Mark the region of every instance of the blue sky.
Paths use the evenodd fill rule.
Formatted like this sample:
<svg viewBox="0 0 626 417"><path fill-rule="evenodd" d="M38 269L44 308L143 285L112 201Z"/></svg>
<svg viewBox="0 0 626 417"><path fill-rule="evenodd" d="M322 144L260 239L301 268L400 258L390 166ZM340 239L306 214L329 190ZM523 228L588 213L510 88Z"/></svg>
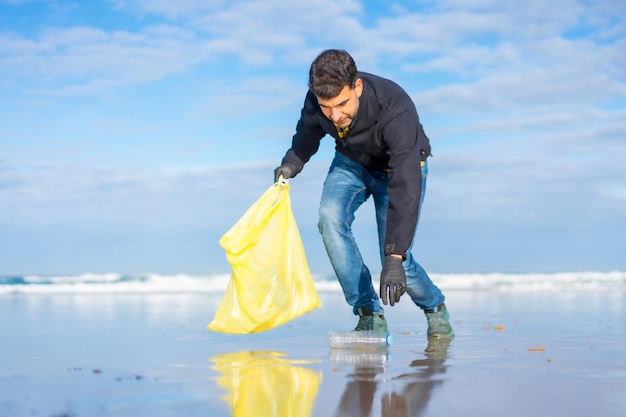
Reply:
<svg viewBox="0 0 626 417"><path fill-rule="evenodd" d="M361 70L391 78L403 86L413 98L433 148L427 193L414 252L426 269L435 272L533 272L626 270L626 21L626 3L567 0L543 1L458 0L430 1L334 0L306 1L131 0L69 1L40 0L0 0L0 274L143 273L222 273L231 270L217 241L271 184L274 169L289 146L305 93L309 63L323 48L341 48L350 51ZM319 191L333 152L333 142L326 137L318 154L290 184L293 209L313 273L331 272L316 228ZM355 220L355 233L372 271L379 271L371 204L365 205Z"/></svg>

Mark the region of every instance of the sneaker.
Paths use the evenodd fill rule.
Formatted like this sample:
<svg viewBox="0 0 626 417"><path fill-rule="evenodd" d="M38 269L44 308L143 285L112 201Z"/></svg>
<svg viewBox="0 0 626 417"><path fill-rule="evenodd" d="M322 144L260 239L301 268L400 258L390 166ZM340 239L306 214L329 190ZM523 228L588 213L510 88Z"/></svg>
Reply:
<svg viewBox="0 0 626 417"><path fill-rule="evenodd" d="M360 315L358 324L353 331L374 331L379 332L383 334L388 335L389 333L386 321L382 314L375 314L371 315Z"/></svg>
<svg viewBox="0 0 626 417"><path fill-rule="evenodd" d="M454 338L454 333L452 327L449 322L449 314L444 303L443 303L436 308L431 310L425 310L426 317L428 322L428 328L427 335L428 337L443 338Z"/></svg>

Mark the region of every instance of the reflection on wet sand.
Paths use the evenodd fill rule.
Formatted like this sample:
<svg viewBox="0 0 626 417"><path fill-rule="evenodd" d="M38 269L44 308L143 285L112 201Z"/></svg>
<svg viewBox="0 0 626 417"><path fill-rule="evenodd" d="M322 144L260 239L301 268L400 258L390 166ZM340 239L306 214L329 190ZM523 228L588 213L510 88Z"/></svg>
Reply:
<svg viewBox="0 0 626 417"><path fill-rule="evenodd" d="M383 417L416 417L421 416L427 405L434 388L443 383L443 379L436 377L446 372L446 362L450 339L430 339L425 350L425 357L414 360L409 366L416 370L393 377L391 381L402 381L401 389L384 392L381 397L381 413ZM340 417L370 417L374 404L374 399L379 383L377 375L383 373L388 356L387 349L377 351L330 351L330 363L354 365L354 373L348 375L348 381L334 416ZM391 387L395 384L384 384Z"/></svg>
<svg viewBox="0 0 626 417"><path fill-rule="evenodd" d="M221 373L216 382L228 392L223 398L231 407L233 417L262 416L272 417L299 416L305 417L310 416L312 408L322 376L321 372L294 365L303 364L319 363L319 361L293 360L286 358L284 354L276 352L236 352L217 355L209 359L216 365L212 368Z"/></svg>
<svg viewBox="0 0 626 417"><path fill-rule="evenodd" d="M365 350L351 349L331 349L329 355L329 360L331 364L341 366L353 366L354 372L347 375L348 380L337 409L334 415L338 417L364 417L369 416L372 410L375 395L378 383L376 379L377 374L384 373L384 366L388 359L388 348Z"/></svg>

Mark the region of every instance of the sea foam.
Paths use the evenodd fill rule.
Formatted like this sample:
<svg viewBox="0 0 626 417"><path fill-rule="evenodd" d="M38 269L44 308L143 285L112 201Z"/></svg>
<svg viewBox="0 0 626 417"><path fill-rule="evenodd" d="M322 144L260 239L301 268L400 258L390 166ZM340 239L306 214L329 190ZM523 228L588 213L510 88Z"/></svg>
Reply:
<svg viewBox="0 0 626 417"><path fill-rule="evenodd" d="M179 274L167 275L151 273L128 275L116 273L108 273L102 274L86 273L75 275L44 275L0 276L0 294L23 293L38 293L42 294L59 293L170 293L193 292L223 292L231 278L231 273L217 274ZM626 290L626 272L613 271L611 272L572 272L515 274L493 273L488 274L468 273L431 273L432 280L444 291L523 291L546 290ZM317 291L342 291L334 276L324 275L312 275Z"/></svg>

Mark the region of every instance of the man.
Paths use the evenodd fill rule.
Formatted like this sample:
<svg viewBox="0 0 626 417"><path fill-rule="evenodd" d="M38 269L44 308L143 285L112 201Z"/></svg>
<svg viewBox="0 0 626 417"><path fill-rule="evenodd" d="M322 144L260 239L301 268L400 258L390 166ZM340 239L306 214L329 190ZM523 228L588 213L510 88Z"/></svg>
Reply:
<svg viewBox="0 0 626 417"><path fill-rule="evenodd" d="M424 132L413 102L404 90L392 81L362 72L358 72L354 60L346 51L330 49L321 53L311 64L309 75L309 88L292 143L281 164L274 172L274 179L295 177L318 149L321 139L328 134L336 140L336 152L323 187L319 215L319 229L327 252L348 303L359 318L355 331L372 330L388 333L387 324L368 269L364 263L351 230L355 211L371 196L374 200L381 256L383 264L380 280L380 294L383 304L393 306L406 291L413 302L425 312L428 323L428 337L453 338L453 332L442 293L412 256L411 249L425 189L427 173L427 158L430 154L429 140Z"/></svg>

